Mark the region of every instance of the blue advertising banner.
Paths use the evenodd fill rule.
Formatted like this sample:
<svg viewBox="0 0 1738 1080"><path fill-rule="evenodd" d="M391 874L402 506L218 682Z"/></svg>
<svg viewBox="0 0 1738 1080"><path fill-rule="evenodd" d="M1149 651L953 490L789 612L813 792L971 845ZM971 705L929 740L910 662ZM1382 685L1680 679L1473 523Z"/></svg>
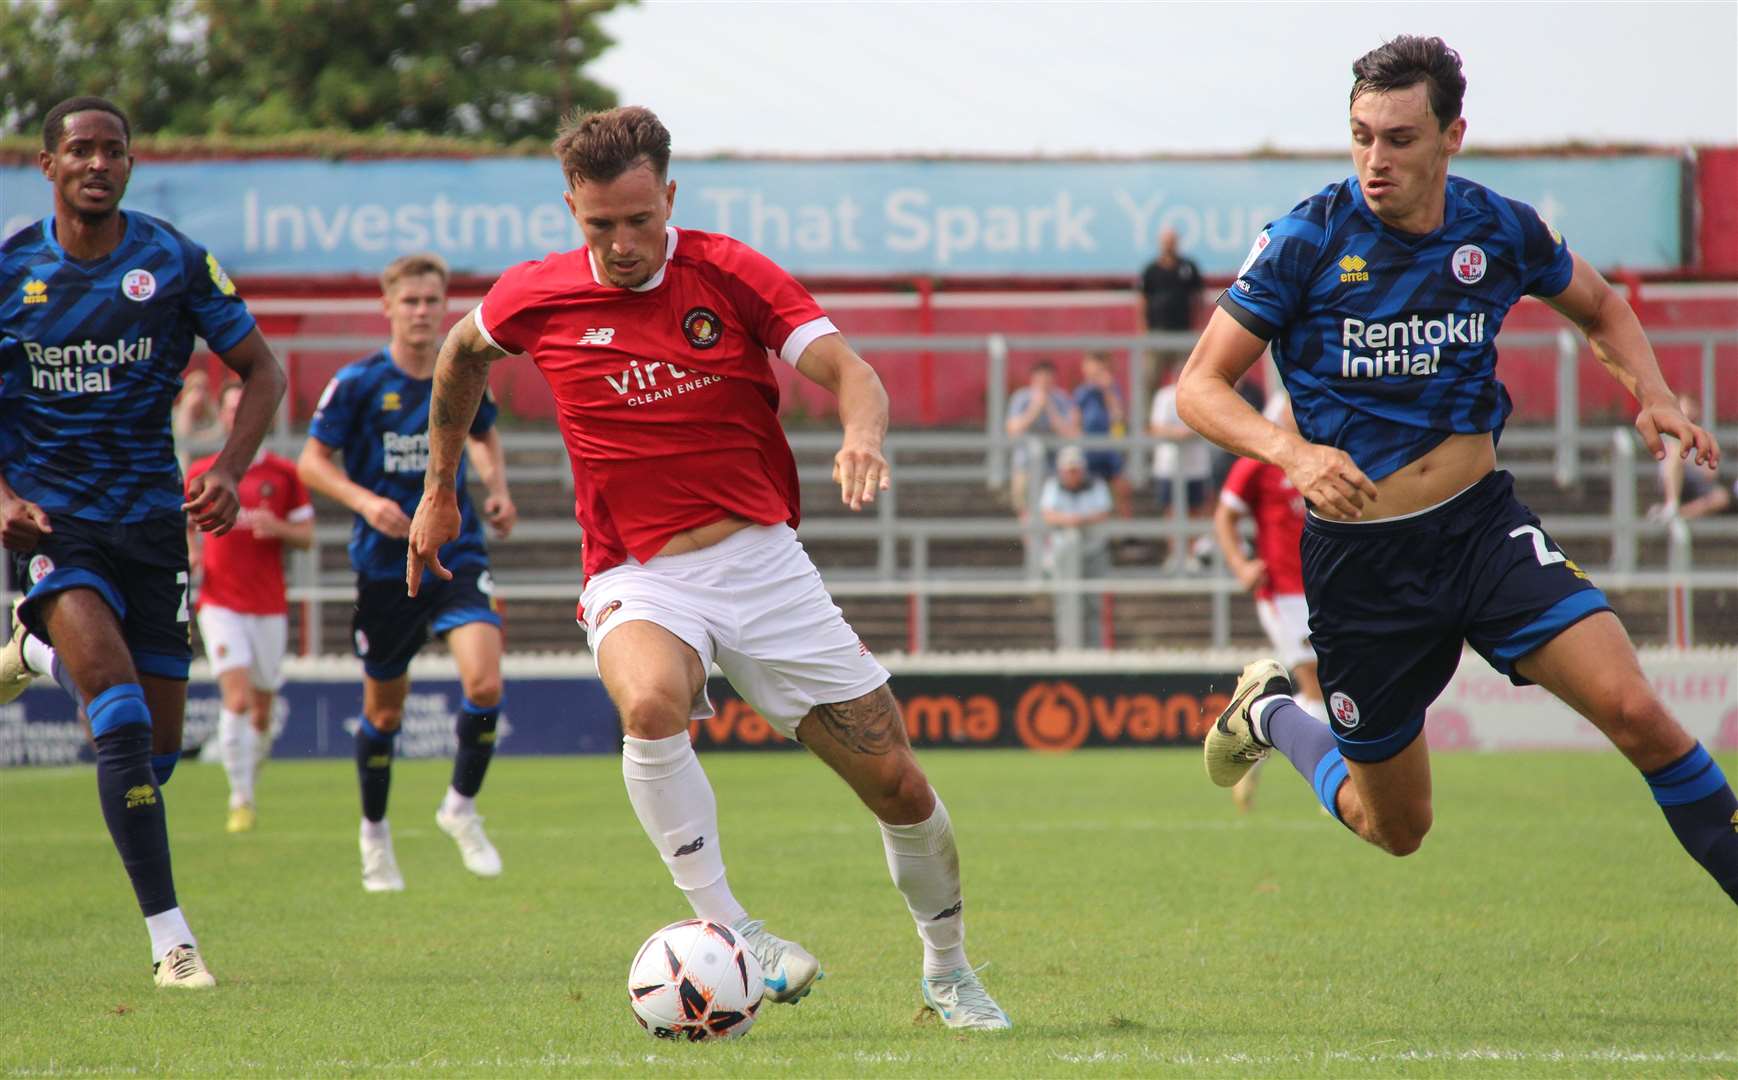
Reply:
<svg viewBox="0 0 1738 1080"><path fill-rule="evenodd" d="M677 160L670 171L678 186L676 224L735 235L800 275L1132 275L1152 256L1158 231L1176 229L1182 246L1209 274L1234 272L1263 225L1351 170L1347 157L1311 159L1178 161L837 161ZM371 275L397 254L433 248L462 272L486 274L581 242L562 202L562 179L553 161L533 158L342 161L295 159L141 162L130 185L127 206L166 218L215 252L238 275ZM1682 165L1675 156L1460 158L1455 171L1538 207L1582 255L1597 265L1666 270L1682 264ZM0 166L0 237L49 213L50 189L33 166Z"/></svg>

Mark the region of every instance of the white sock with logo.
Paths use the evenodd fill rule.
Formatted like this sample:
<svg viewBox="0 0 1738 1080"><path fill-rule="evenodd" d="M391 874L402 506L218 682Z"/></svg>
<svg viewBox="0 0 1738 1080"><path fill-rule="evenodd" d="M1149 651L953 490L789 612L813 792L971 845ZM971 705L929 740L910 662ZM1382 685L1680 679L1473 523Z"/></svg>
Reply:
<svg viewBox="0 0 1738 1080"><path fill-rule="evenodd" d="M231 807L254 803L253 776L258 735L251 725L251 720L241 713L223 709L219 713L218 736L221 760L229 782Z"/></svg>
<svg viewBox="0 0 1738 1080"><path fill-rule="evenodd" d="M182 945L197 945L196 940L179 906L145 918L152 943L152 956L154 964L162 961L169 951Z"/></svg>
<svg viewBox="0 0 1738 1080"><path fill-rule="evenodd" d="M935 976L968 966L964 949L964 916L958 857L949 816L939 797L935 797L935 809L928 820L904 826L879 822L890 872L895 884L906 900L924 947L923 975Z"/></svg>
<svg viewBox="0 0 1738 1080"><path fill-rule="evenodd" d="M718 831L716 798L686 731L664 739L648 740L626 735L623 740L623 774L629 798L640 823L698 917L730 925L747 915L727 884Z"/></svg>

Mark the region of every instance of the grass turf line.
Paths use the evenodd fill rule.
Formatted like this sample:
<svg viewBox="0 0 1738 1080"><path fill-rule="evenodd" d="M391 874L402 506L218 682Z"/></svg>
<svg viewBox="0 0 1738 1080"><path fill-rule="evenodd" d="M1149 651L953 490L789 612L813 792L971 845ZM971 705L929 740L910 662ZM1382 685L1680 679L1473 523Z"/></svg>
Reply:
<svg viewBox="0 0 1738 1080"><path fill-rule="evenodd" d="M226 836L222 770L186 763L166 791L181 899L221 986L213 993L159 992L150 987L147 937L101 821L89 769L0 772L0 945L7 960L0 1075L706 1075L1697 1076L1738 1076L1738 924L1727 901L1677 846L1640 778L1615 755L1443 755L1436 760L1437 828L1418 855L1398 861L1354 840L1317 812L1304 784L1281 763L1269 765L1255 814L1239 820L1190 752L1123 750L1044 756L1021 751L929 752L923 759L957 826L966 881L968 950L1017 1027L1007 1035L964 1037L916 1020L919 947L866 812L822 765L802 755L709 754L733 885L752 913L819 955L829 975L800 1007L768 1006L747 1039L728 1045L668 1045L651 1041L630 1018L625 971L641 939L688 911L634 821L614 759L497 759L479 803L507 866L499 881L473 879L431 819L449 773L445 762L398 763L391 817L407 893L366 896L360 887L354 771L347 762L274 762L261 774L259 831Z"/></svg>

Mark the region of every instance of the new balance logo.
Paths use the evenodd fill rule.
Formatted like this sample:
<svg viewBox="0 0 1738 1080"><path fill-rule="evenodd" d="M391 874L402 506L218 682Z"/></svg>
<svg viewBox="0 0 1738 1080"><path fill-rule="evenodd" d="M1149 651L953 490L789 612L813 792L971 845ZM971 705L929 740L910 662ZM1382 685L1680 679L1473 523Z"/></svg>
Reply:
<svg viewBox="0 0 1738 1080"><path fill-rule="evenodd" d="M588 328L577 342L579 346L602 345L607 345L611 344L615 332L614 328L604 327L602 328Z"/></svg>
<svg viewBox="0 0 1738 1080"><path fill-rule="evenodd" d="M952 906L940 912L932 917L932 921L937 921L958 916L963 911L963 899Z"/></svg>
<svg viewBox="0 0 1738 1080"><path fill-rule="evenodd" d="M678 847L674 853L674 857L680 857L696 853L704 847L704 835L696 838L691 842Z"/></svg>

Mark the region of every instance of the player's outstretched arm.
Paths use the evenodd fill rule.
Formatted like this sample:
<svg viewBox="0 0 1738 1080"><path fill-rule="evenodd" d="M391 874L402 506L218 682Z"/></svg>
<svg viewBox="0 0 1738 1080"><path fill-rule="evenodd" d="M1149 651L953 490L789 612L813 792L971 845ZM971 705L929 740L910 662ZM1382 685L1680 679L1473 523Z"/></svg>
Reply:
<svg viewBox="0 0 1738 1080"><path fill-rule="evenodd" d="M1597 359L1638 402L1639 409L1635 424L1649 450L1659 459L1666 457L1661 435L1677 439L1681 458L1694 453L1697 464L1718 464L1719 448L1711 434L1689 420L1678 407L1677 400L1664 379L1651 346L1632 308L1589 263L1573 255L1573 272L1569 285L1557 296L1543 299L1583 331Z"/></svg>
<svg viewBox="0 0 1738 1080"><path fill-rule="evenodd" d="M287 380L282 367L257 327L219 358L240 377L243 387L231 432L212 467L188 484L187 500L183 507L192 525L219 536L233 527L239 507L238 481L253 460L282 400Z"/></svg>
<svg viewBox="0 0 1738 1080"><path fill-rule="evenodd" d="M876 493L890 487L890 470L882 451L889 420L889 395L872 367L853 351L841 334L833 333L817 339L806 348L797 362L797 371L835 395L844 432L841 449L835 456L833 478L840 485L842 501L854 511L875 500Z"/></svg>
<svg viewBox="0 0 1738 1080"><path fill-rule="evenodd" d="M1235 385L1266 350L1266 343L1222 309L1216 309L1177 381L1177 411L1185 423L1210 441L1235 454L1280 466L1298 491L1313 504L1344 520L1360 518L1365 501L1377 499L1376 487L1346 453L1336 448L1312 444L1266 419L1236 392Z"/></svg>
<svg viewBox="0 0 1738 1080"><path fill-rule="evenodd" d="M508 488L504 452L499 433L493 426L481 436L471 436L466 445L467 455L486 491L483 514L498 537L505 538L509 536L517 520L517 512Z"/></svg>
<svg viewBox="0 0 1738 1080"><path fill-rule="evenodd" d="M439 548L459 535L461 524L456 495L457 471L469 430L486 389L489 364L505 353L491 345L476 326L474 312L463 317L446 336L436 363L429 415L429 453L424 492L410 527L407 560L407 591L415 597L425 567L446 581L453 575L439 562Z"/></svg>

